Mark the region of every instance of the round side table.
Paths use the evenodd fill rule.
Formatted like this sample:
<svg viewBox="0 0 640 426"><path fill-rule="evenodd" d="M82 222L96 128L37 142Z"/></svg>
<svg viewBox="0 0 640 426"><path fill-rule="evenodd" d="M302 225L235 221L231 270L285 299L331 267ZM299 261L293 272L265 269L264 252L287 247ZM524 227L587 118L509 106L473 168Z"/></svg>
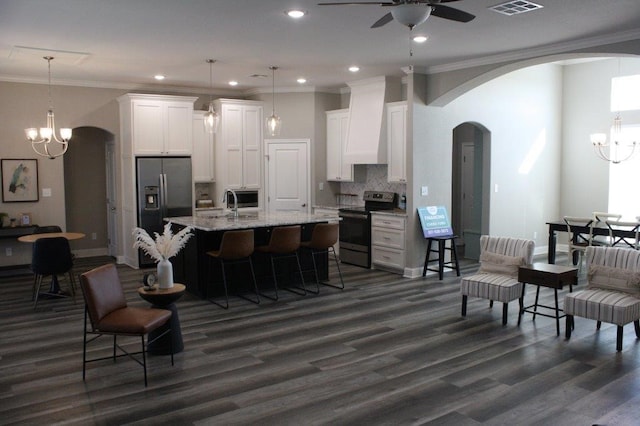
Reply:
<svg viewBox="0 0 640 426"><path fill-rule="evenodd" d="M154 286L154 290L146 290L141 286L137 291L141 298L151 303L153 308L166 309L172 312L171 320L168 323L149 334L148 340L151 341L171 327L173 333L164 336L148 345L147 352L152 354L161 355L171 354L171 347L174 354L182 351L184 347L178 313L175 303L184 293L186 288L185 285L174 283L173 287L168 289L160 289Z"/></svg>

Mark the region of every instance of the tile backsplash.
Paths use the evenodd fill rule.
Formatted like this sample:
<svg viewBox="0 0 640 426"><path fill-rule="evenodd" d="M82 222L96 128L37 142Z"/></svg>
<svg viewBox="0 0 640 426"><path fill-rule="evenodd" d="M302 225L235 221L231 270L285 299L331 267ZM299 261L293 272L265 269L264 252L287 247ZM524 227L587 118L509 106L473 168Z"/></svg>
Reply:
<svg viewBox="0 0 640 426"><path fill-rule="evenodd" d="M389 183L387 180L388 176L387 169L387 165L355 165L356 168L365 168L365 177L364 182L344 182L340 183L340 189L341 193L352 194L356 194L357 201L352 202L356 205L364 205L363 196L365 190L386 191L397 193L399 196L406 191L406 184L402 183Z"/></svg>

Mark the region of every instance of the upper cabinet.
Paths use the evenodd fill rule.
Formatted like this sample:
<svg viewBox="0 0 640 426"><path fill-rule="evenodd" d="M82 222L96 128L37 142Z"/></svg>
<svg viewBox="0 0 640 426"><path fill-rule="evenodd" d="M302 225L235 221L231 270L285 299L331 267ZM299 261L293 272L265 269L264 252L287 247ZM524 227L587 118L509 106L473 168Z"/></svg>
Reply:
<svg viewBox="0 0 640 426"><path fill-rule="evenodd" d="M354 177L354 165L345 162L344 157L345 148L349 118L349 109L326 111L327 129L326 136L327 140L326 144L327 154L327 181L353 181Z"/></svg>
<svg viewBox="0 0 640 426"><path fill-rule="evenodd" d="M219 127L215 136L215 154L216 164L215 168L216 180L216 191L221 198L224 188L239 189L260 189L262 185L262 145L263 111L262 102L227 99L217 99L214 105L220 116Z"/></svg>
<svg viewBox="0 0 640 426"><path fill-rule="evenodd" d="M204 116L207 111L193 111L193 153L192 158L193 178L195 182L210 182L214 181L214 134L208 132L204 125Z"/></svg>
<svg viewBox="0 0 640 426"><path fill-rule="evenodd" d="M387 141L388 177L388 181L406 183L407 179L406 172L406 138L407 124L406 120L407 114L407 102L401 102L387 103Z"/></svg>
<svg viewBox="0 0 640 426"><path fill-rule="evenodd" d="M120 105L121 126L126 137L123 144L130 146L132 155L183 155L187 156L192 154L192 121L193 107L196 97L188 97L138 94L127 94L118 98Z"/></svg>

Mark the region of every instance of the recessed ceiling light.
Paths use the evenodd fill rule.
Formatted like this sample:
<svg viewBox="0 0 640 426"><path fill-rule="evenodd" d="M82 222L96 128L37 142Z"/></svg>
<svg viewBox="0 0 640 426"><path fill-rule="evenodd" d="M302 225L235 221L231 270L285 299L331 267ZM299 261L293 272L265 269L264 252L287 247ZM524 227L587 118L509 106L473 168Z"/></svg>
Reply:
<svg viewBox="0 0 640 426"><path fill-rule="evenodd" d="M347 69L351 72L354 73L359 71L360 69L359 67L354 65L355 66L351 66Z"/></svg>
<svg viewBox="0 0 640 426"><path fill-rule="evenodd" d="M412 38L414 42L419 43L423 43L427 41L428 40L428 36L421 35L417 35Z"/></svg>
<svg viewBox="0 0 640 426"><path fill-rule="evenodd" d="M306 78L302 77L301 77L297 79L297 81L299 84L303 84L307 82Z"/></svg>
<svg viewBox="0 0 640 426"><path fill-rule="evenodd" d="M237 86L239 84L238 81L232 80L231 82L230 80L228 84L231 86Z"/></svg>
<svg viewBox="0 0 640 426"><path fill-rule="evenodd" d="M285 14L292 18L297 19L301 18L307 14L307 12L302 10L296 9L292 9L294 10L289 10L285 11Z"/></svg>
<svg viewBox="0 0 640 426"><path fill-rule="evenodd" d="M165 79L165 76L160 74L154 76L155 79L160 81Z"/></svg>

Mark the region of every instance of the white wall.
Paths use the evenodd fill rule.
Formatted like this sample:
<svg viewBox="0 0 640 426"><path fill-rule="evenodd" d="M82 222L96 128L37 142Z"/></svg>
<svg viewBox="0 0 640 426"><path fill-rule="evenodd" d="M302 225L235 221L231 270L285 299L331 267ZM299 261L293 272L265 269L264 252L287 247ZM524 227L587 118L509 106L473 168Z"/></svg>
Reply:
<svg viewBox="0 0 640 426"><path fill-rule="evenodd" d="M564 99L562 113L564 118L563 139L561 203L559 217L563 215L582 216L590 216L593 211L608 211L609 167L617 167L598 158L591 145L589 137L591 133L607 133L616 114L610 110L611 78L618 76L640 74L640 59L629 57L619 59L615 58L565 66L563 82ZM640 123L639 112L621 112L623 123Z"/></svg>
<svg viewBox="0 0 640 426"><path fill-rule="evenodd" d="M491 191L491 213L489 231L492 235L500 235L532 239L536 235L536 246L546 246L547 220L557 219L559 212L561 141L562 67L557 65L539 65L510 73L475 88L443 107L426 106L414 103L413 128L413 184L411 188L413 197L412 212L419 205L444 205L451 209L452 137L452 129L464 122L479 123L491 132L491 164L490 185L493 190L498 185L498 192ZM408 234L414 236L408 259L408 267L418 267L422 265L424 253L420 248L423 244L416 213L411 213ZM421 196L419 188L424 185L429 186L429 196ZM525 167L529 159L530 169Z"/></svg>

